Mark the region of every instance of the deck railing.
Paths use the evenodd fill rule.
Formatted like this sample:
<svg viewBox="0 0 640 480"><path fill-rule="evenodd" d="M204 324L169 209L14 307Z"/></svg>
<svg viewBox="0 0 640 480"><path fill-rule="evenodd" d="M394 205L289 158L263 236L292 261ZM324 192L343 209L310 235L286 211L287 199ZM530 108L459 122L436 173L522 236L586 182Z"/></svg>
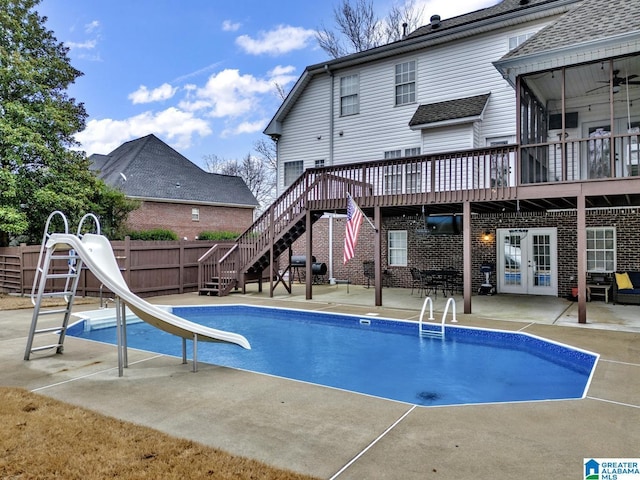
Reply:
<svg viewBox="0 0 640 480"><path fill-rule="evenodd" d="M568 139L536 144L521 145L520 152L522 175L522 183L545 183L594 180L599 179L631 177L639 176L640 142L640 134L636 133L621 135L610 135L595 131L590 138L582 139Z"/></svg>

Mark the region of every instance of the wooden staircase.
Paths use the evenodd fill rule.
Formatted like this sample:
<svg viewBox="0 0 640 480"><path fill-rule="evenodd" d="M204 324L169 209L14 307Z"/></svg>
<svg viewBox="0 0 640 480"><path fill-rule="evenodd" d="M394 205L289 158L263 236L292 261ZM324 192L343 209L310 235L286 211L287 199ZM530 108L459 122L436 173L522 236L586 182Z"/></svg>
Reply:
<svg viewBox="0 0 640 480"><path fill-rule="evenodd" d="M317 189L318 179L309 183L310 175L304 174L292 185L232 244L216 244L199 259L199 295L209 295L224 296L240 288L244 290L247 283L264 281L278 276L278 258L291 247L294 242L306 232L309 199ZM311 211L310 216L311 224L315 223L322 215L323 211Z"/></svg>

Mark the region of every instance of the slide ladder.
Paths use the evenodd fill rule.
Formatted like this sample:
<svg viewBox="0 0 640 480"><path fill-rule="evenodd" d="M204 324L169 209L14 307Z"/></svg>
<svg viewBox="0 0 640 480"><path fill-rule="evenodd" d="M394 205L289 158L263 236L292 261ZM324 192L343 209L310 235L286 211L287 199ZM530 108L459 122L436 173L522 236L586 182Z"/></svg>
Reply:
<svg viewBox="0 0 640 480"><path fill-rule="evenodd" d="M443 339L445 338L445 320L450 307L452 306L452 323L457 323L455 301L452 297L448 299L439 329L435 330L423 328L423 319L427 305L429 305L429 321L434 321L433 312L433 302L431 297L427 296L422 307L419 319L419 336L423 337Z"/></svg>
<svg viewBox="0 0 640 480"><path fill-rule="evenodd" d="M62 353L64 341L83 264L82 260L72 248L67 251L60 252L46 246L48 241L55 232L50 232L52 225L57 216L61 220L64 228L64 233L68 234L68 222L64 214L59 211L54 211L49 216L46 223L31 294L31 300L34 306L33 315L24 356L24 360L29 360L32 353L43 350L56 349L56 353ZM56 332L58 336L56 343L34 346L34 340L37 335ZM87 214L81 219L76 236L81 237L85 222L93 219L95 231L100 234L100 226L97 217L92 214ZM42 303L45 298L64 298L65 304L62 308L42 309ZM42 317L55 315L63 317L58 325L38 328L38 324ZM62 262L67 264L61 267Z"/></svg>

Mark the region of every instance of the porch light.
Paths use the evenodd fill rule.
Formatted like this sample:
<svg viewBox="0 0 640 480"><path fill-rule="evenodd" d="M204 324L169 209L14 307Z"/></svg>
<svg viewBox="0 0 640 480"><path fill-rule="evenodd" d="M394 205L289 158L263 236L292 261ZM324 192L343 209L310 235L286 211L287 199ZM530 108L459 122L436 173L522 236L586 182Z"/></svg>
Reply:
<svg viewBox="0 0 640 480"><path fill-rule="evenodd" d="M488 230L484 230L482 237L483 241L487 242L490 241L491 237L491 231L487 229Z"/></svg>

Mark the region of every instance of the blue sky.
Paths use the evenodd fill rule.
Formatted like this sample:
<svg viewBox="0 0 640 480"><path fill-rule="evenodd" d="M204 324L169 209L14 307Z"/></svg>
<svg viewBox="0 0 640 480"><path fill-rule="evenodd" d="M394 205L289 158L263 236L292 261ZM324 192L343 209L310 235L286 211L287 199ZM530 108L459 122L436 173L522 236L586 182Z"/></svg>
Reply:
<svg viewBox="0 0 640 480"><path fill-rule="evenodd" d="M203 167L205 155L214 155L226 159L239 159L253 152L254 142L267 137L261 133L282 102L275 88L276 81L287 93L307 66L327 60L328 56L318 47L313 32L323 25L333 26L333 9L340 1L252 0L221 1L217 0L43 0L36 8L40 14L48 17L46 27L54 32L57 39L69 46L72 65L84 73L70 89L69 94L84 104L89 116L86 129L77 136L87 154L98 153L107 154L124 142L153 133L195 163ZM433 13L447 18L496 4L500 0L416 0L416 5L423 8L425 24ZM373 2L380 18L387 13L393 0Z"/></svg>

